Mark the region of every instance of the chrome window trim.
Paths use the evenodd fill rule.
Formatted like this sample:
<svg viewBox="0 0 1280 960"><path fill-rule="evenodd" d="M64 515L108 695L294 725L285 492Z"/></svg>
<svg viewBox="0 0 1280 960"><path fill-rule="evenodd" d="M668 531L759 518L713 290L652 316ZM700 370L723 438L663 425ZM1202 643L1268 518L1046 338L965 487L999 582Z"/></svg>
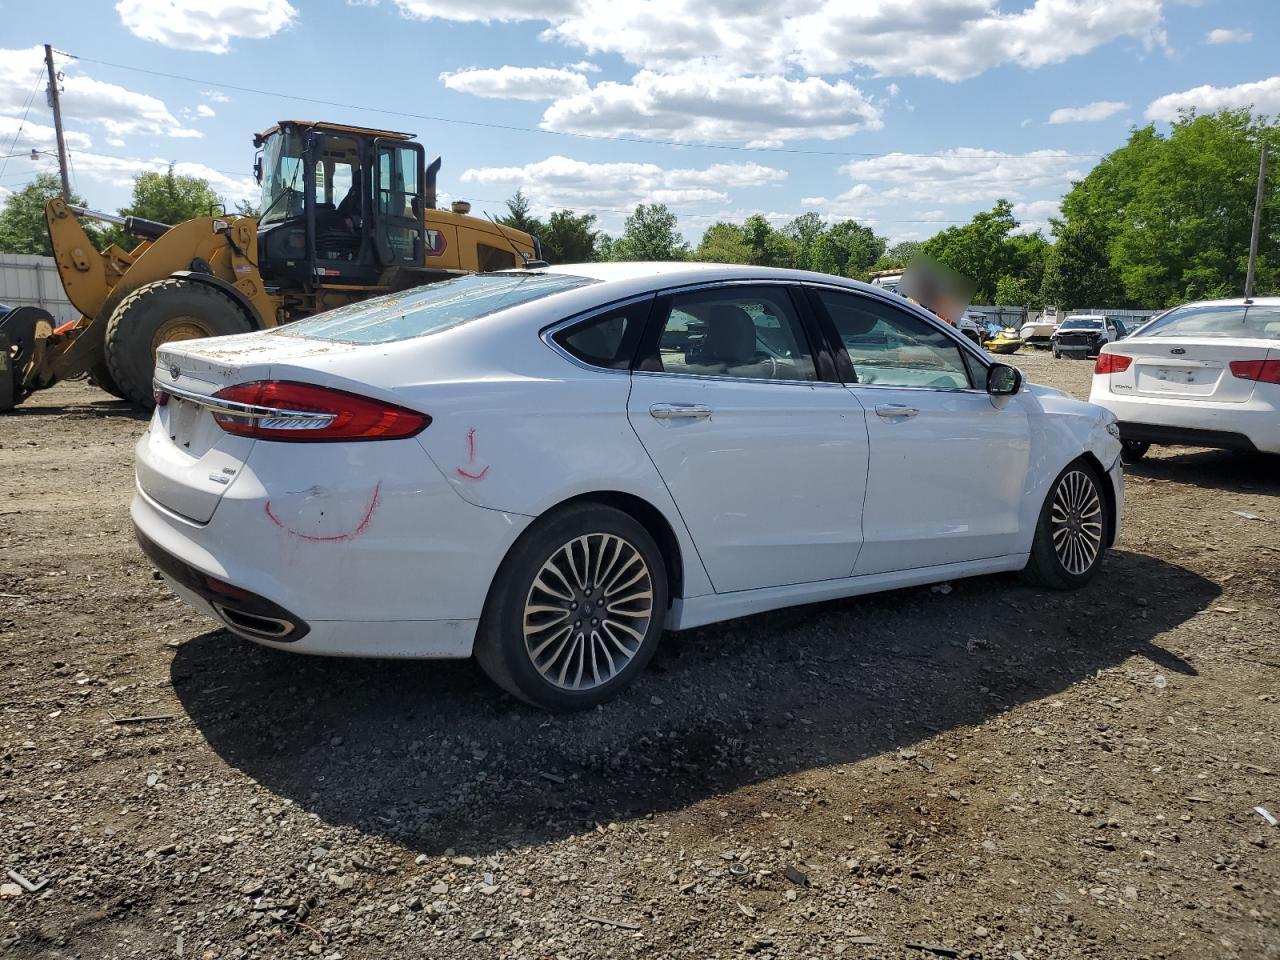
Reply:
<svg viewBox="0 0 1280 960"><path fill-rule="evenodd" d="M313 411L296 411L283 408L275 408L237 402L198 393L162 383L153 379L153 388L167 394L202 407L246 419L274 419L333 420L336 414Z"/></svg>

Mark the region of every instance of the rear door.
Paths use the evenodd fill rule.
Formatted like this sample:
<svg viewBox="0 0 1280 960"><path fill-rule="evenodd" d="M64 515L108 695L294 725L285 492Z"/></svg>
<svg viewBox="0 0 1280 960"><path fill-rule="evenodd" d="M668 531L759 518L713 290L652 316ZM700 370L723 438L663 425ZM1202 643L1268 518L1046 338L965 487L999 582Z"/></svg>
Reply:
<svg viewBox="0 0 1280 960"><path fill-rule="evenodd" d="M848 577L858 555L867 469L867 436L861 410L840 384L819 380L809 336L790 289L780 284L723 284L658 298L633 379L628 408L630 422L671 493L718 593Z"/></svg>

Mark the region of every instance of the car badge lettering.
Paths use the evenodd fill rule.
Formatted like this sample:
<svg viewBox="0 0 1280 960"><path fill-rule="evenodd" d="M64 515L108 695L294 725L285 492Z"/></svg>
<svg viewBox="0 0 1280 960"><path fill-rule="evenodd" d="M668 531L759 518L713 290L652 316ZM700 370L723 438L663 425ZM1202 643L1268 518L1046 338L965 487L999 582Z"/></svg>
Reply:
<svg viewBox="0 0 1280 960"><path fill-rule="evenodd" d="M1180 347L1171 348L1171 354L1178 355L1182 355L1186 353L1185 349Z"/></svg>

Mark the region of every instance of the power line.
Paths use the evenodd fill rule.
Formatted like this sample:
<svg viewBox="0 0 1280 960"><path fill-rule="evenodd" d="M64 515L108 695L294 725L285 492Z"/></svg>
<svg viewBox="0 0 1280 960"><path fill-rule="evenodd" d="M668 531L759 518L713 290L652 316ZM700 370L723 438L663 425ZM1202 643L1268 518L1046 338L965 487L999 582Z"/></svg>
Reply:
<svg viewBox="0 0 1280 960"><path fill-rule="evenodd" d="M433 122L507 131L565 137L590 141L654 145L698 149L713 149L737 152L844 157L871 159L893 156L921 158L936 158L938 154L899 152L865 152L822 150L779 147L758 147L730 144L699 143L653 138L597 135L425 114L265 90L164 72L92 58L65 54L83 62L221 89L342 109L358 110ZM1102 153L1058 153L1038 155L1044 159L1098 159ZM999 158L957 156L947 160L990 160Z"/></svg>
<svg viewBox="0 0 1280 960"><path fill-rule="evenodd" d="M13 151L25 125L35 94L39 87L40 78L44 68L37 69L35 82L25 104L23 115L8 150ZM11 153L5 157L0 165L0 175L3 175L8 159L19 155Z"/></svg>

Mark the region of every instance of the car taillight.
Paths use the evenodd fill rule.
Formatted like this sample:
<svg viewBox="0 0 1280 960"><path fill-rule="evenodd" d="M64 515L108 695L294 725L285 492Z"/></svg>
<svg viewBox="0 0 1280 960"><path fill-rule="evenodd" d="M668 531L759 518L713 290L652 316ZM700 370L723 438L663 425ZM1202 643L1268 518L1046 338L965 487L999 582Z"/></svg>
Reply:
<svg viewBox="0 0 1280 960"><path fill-rule="evenodd" d="M214 394L214 398L228 403L228 408L211 410L213 418L228 433L260 439L296 442L320 442L397 439L411 437L427 427L432 419L427 415L388 403L339 390L291 381L255 381L228 387Z"/></svg>
<svg viewBox="0 0 1280 960"><path fill-rule="evenodd" d="M1126 371L1133 362L1133 358L1129 356L1111 353L1102 353L1096 358L1094 374L1105 374L1120 373Z"/></svg>
<svg viewBox="0 0 1280 960"><path fill-rule="evenodd" d="M1265 360L1233 361L1229 364L1232 375L1238 378L1267 383L1280 384L1280 359L1269 359Z"/></svg>
<svg viewBox="0 0 1280 960"><path fill-rule="evenodd" d="M158 386L153 386L153 396L154 404L158 407L162 407L167 405L170 399L170 394Z"/></svg>

